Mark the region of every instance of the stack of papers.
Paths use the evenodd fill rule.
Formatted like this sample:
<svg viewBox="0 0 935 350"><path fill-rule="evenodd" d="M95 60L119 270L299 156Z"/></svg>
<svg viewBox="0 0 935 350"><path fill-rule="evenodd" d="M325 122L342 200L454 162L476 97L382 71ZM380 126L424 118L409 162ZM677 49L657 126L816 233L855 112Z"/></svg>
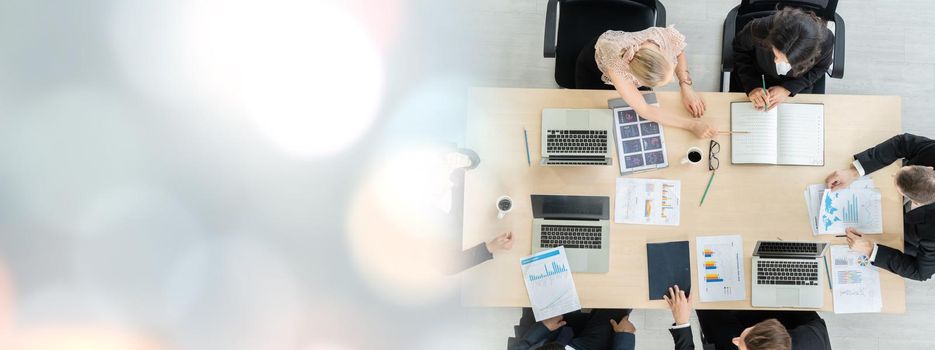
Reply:
<svg viewBox="0 0 935 350"><path fill-rule="evenodd" d="M615 223L636 224L665 225L678 226L680 217L680 181L674 180L639 179L617 178L616 184L615 217Z"/></svg>
<svg viewBox="0 0 935 350"><path fill-rule="evenodd" d="M834 313L876 313L881 312L882 308L881 290L879 276L879 272L876 267L870 265L866 257L859 253L852 251L845 245L831 245L833 291Z"/></svg>
<svg viewBox="0 0 935 350"><path fill-rule="evenodd" d="M832 192L822 184L813 184L808 186L804 192L811 227L814 235L837 234L844 234L847 228L853 227L862 233L879 234L883 229L882 218L881 195L878 189L874 187L872 180L866 177L862 177L845 189Z"/></svg>
<svg viewBox="0 0 935 350"><path fill-rule="evenodd" d="M743 245L741 235L696 237L696 258L700 295L700 300L704 302L745 300Z"/></svg>
<svg viewBox="0 0 935 350"><path fill-rule="evenodd" d="M559 247L540 252L520 260L523 276L536 322L556 316L581 309L580 301L573 281L564 247Z"/></svg>

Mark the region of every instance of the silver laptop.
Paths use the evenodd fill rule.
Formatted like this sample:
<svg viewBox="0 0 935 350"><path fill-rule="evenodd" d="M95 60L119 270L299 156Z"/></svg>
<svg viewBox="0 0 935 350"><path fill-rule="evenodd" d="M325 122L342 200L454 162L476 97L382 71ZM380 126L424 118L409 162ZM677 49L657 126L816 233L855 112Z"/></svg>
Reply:
<svg viewBox="0 0 935 350"><path fill-rule="evenodd" d="M822 308L824 300L824 292L819 274L821 257L827 247L827 243L811 242L779 241L758 241L755 247L752 260L752 306L757 307L816 308Z"/></svg>
<svg viewBox="0 0 935 350"><path fill-rule="evenodd" d="M540 195L531 195L533 217L532 252L536 252L560 246L564 246L572 272L581 272L598 273L609 272L609 197L590 196Z"/></svg>
<svg viewBox="0 0 935 350"><path fill-rule="evenodd" d="M612 111L608 109L544 109L542 113L541 133L541 165L573 166L592 165L612 165L612 160L611 152L613 135L613 118Z"/></svg>

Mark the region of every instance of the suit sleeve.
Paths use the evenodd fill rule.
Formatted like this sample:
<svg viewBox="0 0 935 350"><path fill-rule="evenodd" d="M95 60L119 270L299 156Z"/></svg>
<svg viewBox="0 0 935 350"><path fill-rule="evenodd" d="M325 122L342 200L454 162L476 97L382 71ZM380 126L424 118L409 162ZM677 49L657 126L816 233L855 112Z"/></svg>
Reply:
<svg viewBox="0 0 935 350"><path fill-rule="evenodd" d="M758 87L762 87L760 70L757 66L756 59L756 51L757 43L753 35L753 27L759 22L755 20L748 23L735 37L732 44L734 64L734 72L742 86L745 93L749 94L754 89Z"/></svg>
<svg viewBox="0 0 935 350"><path fill-rule="evenodd" d="M631 333L621 332L615 332L614 334L612 350L635 350L635 334Z"/></svg>
<svg viewBox="0 0 935 350"><path fill-rule="evenodd" d="M531 327L529 329L514 345L510 347L510 350L529 350L533 346L546 339L552 332L540 322L538 322Z"/></svg>
<svg viewBox="0 0 935 350"><path fill-rule="evenodd" d="M854 158L859 161L866 174L868 174L887 166L900 159L904 158L910 161L920 156L927 150L930 152L935 150L935 141L927 138L910 134L904 134L895 136L886 141L855 155Z"/></svg>
<svg viewBox="0 0 935 350"><path fill-rule="evenodd" d="M929 279L935 272L935 254L927 252L921 246L918 256L914 257L903 253L893 248L878 244L878 249L876 258L873 263L873 265L886 269L903 277L915 280L922 281Z"/></svg>
<svg viewBox="0 0 935 350"><path fill-rule="evenodd" d="M452 274L471 268L493 258L492 253L487 250L485 243L481 243L467 250L462 251L458 257L454 265L448 272Z"/></svg>
<svg viewBox="0 0 935 350"><path fill-rule="evenodd" d="M684 328L672 329L669 330L673 338L675 350L694 350L694 339L692 334L691 327L682 327Z"/></svg>
<svg viewBox="0 0 935 350"><path fill-rule="evenodd" d="M820 57L812 68L796 78L784 81L781 85L790 92L790 97L815 84L829 69L833 61L833 50L834 38L832 33L828 29L827 38L822 44Z"/></svg>

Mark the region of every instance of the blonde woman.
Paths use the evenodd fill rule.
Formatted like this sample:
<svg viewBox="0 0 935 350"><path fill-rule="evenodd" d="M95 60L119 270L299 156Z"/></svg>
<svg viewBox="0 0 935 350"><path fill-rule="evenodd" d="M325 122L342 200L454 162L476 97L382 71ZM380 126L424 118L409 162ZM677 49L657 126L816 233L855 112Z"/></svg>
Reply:
<svg viewBox="0 0 935 350"><path fill-rule="evenodd" d="M684 55L685 37L670 25L668 28L653 27L637 32L607 31L596 39L579 54L576 65L576 87L582 89L602 89L611 83L624 100L642 117L666 125L689 130L699 138L714 138L718 131L700 119L707 107L702 97L694 91ZM668 84L674 78L679 81L683 105L695 119L678 117L646 103L639 89L641 87L658 87Z"/></svg>

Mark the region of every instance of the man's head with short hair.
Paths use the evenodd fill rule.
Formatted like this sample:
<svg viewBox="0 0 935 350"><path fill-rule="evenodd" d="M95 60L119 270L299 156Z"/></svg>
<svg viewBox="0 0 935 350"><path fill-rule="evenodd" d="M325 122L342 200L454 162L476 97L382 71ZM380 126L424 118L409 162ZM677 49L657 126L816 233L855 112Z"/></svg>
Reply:
<svg viewBox="0 0 935 350"><path fill-rule="evenodd" d="M768 319L744 330L739 337L733 338L733 343L741 350L791 350L791 338L785 327L775 319Z"/></svg>
<svg viewBox="0 0 935 350"><path fill-rule="evenodd" d="M935 203L935 170L931 167L917 166L903 166L897 173L895 179L896 186L902 194L917 204L924 205Z"/></svg>

